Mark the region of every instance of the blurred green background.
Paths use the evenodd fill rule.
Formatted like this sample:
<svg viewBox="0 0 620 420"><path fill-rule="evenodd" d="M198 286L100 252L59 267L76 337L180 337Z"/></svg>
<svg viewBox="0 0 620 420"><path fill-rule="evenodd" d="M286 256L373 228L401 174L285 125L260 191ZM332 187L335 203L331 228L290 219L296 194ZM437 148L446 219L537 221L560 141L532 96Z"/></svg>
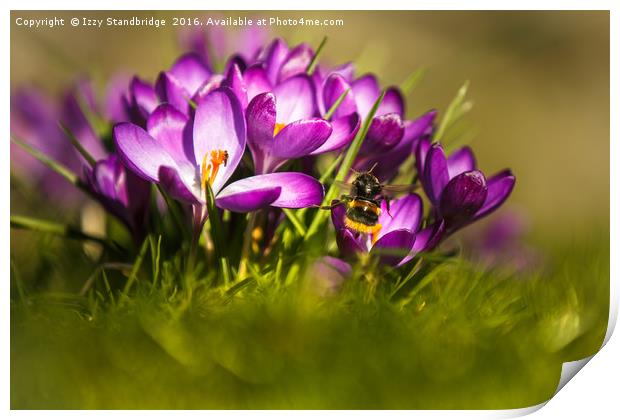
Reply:
<svg viewBox="0 0 620 420"><path fill-rule="evenodd" d="M425 67L425 76L407 100L407 115L412 117L433 107L443 112L456 91L466 79L471 81L469 97L475 104L470 116L474 136L471 143L482 169L489 173L510 166L519 180L509 205L523 210L529 218L532 231L564 236L573 231L586 234L593 222L605 230L609 223L609 13L588 11L514 12L425 12L408 11L386 12L170 12L13 12L11 34L11 85L36 84L56 91L67 85L78 75L89 74L100 82L121 69L152 81L160 70L168 68L178 54L178 27L171 27L171 16L222 16L336 18L345 19L342 27L270 27L271 35L283 37L291 43L304 42L317 46L325 34L329 39L323 58L332 63L356 60L359 74L369 71L377 73L384 84L399 84L415 69ZM168 26L161 28L101 28L65 27L34 29L15 26L15 17L127 17L135 16L168 17ZM230 27L232 34L239 29Z"/></svg>

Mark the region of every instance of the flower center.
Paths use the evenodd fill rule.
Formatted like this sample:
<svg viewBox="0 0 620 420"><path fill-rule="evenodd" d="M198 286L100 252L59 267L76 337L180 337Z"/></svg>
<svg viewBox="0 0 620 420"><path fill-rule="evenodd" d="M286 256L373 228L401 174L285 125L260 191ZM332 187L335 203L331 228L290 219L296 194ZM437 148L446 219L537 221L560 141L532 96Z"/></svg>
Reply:
<svg viewBox="0 0 620 420"><path fill-rule="evenodd" d="M284 123L276 123L274 127L274 131L273 136L274 137L287 125Z"/></svg>
<svg viewBox="0 0 620 420"><path fill-rule="evenodd" d="M221 165L226 166L229 156L227 150L215 150L210 152L208 152L204 155L201 168L201 188L203 191L206 190L206 186L207 182L212 186Z"/></svg>

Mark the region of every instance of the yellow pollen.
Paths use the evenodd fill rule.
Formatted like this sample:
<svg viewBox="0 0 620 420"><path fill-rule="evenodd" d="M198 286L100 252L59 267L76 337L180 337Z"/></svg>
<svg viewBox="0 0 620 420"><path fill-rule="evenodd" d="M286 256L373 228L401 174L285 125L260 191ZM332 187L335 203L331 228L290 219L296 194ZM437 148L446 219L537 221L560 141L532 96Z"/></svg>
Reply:
<svg viewBox="0 0 620 420"><path fill-rule="evenodd" d="M276 123L274 129L274 131L273 136L275 137L286 125L285 123Z"/></svg>
<svg viewBox="0 0 620 420"><path fill-rule="evenodd" d="M225 150L215 150L204 155L201 167L201 188L204 192L207 182L212 186L218 172L221 165L226 166L228 158L228 152Z"/></svg>

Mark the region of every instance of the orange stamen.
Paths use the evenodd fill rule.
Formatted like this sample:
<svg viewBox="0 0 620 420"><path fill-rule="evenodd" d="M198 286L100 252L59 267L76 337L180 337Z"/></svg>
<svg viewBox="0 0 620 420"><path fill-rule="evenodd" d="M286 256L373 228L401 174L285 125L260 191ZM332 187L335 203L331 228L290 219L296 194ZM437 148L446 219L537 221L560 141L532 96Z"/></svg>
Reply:
<svg viewBox="0 0 620 420"><path fill-rule="evenodd" d="M213 184L218 172L221 165L226 166L228 158L228 152L225 150L215 150L204 155L201 167L201 187L204 192L207 182L211 185ZM208 163L207 162L207 157L210 157Z"/></svg>
<svg viewBox="0 0 620 420"><path fill-rule="evenodd" d="M274 127L274 131L273 136L275 137L286 125L285 123L276 123Z"/></svg>

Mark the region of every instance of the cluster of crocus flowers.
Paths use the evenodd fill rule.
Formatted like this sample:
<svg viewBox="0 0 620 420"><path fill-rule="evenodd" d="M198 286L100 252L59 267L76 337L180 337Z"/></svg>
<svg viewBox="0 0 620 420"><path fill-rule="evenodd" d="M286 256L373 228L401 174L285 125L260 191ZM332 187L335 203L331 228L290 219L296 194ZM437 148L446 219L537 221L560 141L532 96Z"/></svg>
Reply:
<svg viewBox="0 0 620 420"><path fill-rule="evenodd" d="M62 108L62 118L83 149L80 154L72 150L66 165L78 172L83 189L126 225L137 241L145 237L152 186L191 209L195 232L200 231L211 212L207 210L211 200L220 210L241 213L264 211L265 235L272 239L277 226L284 218L281 209L316 208L324 204L324 186L317 180L323 176L314 165L319 157L333 162L348 151L354 139L361 138L357 155L349 163L353 172L371 171L381 184L391 183L408 159L415 159L415 178L425 194L430 207L424 212L424 201L414 188L390 200L379 194L368 199L376 203L377 221L373 228L360 231L346 221L348 201L333 203L331 216L340 255L347 260L365 254L376 256L383 265L400 266L432 249L455 231L491 213L507 199L516 180L508 170L487 178L477 169L472 151L466 147L446 156L441 144L433 142L437 113L434 109L410 120L406 117L404 96L396 86L383 89L373 73L356 77L353 63L331 66L318 62L316 52L306 43L291 48L279 38L263 46L253 44L234 52L217 72L196 32L184 39L193 51L183 54L151 81L135 76L116 76L109 85L104 106L96 104L87 84L80 85L83 99L79 104L69 96ZM32 95L15 95L12 131L58 160L66 159L60 151L70 147L66 139L56 141L58 112ZM91 112L108 121L112 139L105 144L86 116Z"/></svg>

